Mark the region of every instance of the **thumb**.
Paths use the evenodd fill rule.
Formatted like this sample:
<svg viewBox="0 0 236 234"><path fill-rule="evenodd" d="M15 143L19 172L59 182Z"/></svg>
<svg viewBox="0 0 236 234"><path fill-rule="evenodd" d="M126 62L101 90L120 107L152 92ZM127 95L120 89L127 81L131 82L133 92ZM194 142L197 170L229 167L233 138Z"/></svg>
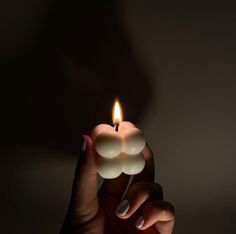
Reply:
<svg viewBox="0 0 236 234"><path fill-rule="evenodd" d="M95 161L96 153L92 139L86 135L82 135L82 151L80 155L76 170L73 186L71 205L71 209L74 215L78 217L82 217L83 221L87 221L96 215L98 211L97 187L97 171Z"/></svg>

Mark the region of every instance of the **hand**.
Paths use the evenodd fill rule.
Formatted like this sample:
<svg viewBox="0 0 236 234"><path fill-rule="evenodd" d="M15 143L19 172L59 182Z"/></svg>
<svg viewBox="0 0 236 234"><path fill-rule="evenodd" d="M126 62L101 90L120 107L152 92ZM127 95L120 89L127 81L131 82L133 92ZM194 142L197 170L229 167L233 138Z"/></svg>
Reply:
<svg viewBox="0 0 236 234"><path fill-rule="evenodd" d="M117 178L113 179L105 179L99 191L97 193L97 174L95 162L96 154L92 139L88 136L83 136L85 142L86 148L80 156L76 170L70 206L60 234L135 234L139 233L152 234L171 234L173 230L175 219L173 206L169 203L163 200L162 187L154 182L154 162L152 153L148 145L143 149L143 154L146 162L144 170L139 174L135 176L129 185L130 176L123 174ZM127 191L123 197L126 187Z"/></svg>

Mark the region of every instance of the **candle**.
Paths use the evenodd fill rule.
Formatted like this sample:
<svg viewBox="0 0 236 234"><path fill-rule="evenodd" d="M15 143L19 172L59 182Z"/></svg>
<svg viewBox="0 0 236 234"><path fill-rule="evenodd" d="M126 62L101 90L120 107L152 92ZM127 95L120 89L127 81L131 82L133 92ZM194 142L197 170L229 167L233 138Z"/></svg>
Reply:
<svg viewBox="0 0 236 234"><path fill-rule="evenodd" d="M118 100L116 100L113 109L113 120L114 128L110 125L106 124L100 124L95 127L91 132L91 136L94 141L95 149L98 153L98 157L96 161L97 170L100 176L104 178L110 179L118 177L122 172L126 174L131 175L137 174L142 171L145 165L145 161L143 157L142 152L145 146L146 142L143 132L139 129L134 126L131 122L126 121L122 121L123 117L122 110Z"/></svg>

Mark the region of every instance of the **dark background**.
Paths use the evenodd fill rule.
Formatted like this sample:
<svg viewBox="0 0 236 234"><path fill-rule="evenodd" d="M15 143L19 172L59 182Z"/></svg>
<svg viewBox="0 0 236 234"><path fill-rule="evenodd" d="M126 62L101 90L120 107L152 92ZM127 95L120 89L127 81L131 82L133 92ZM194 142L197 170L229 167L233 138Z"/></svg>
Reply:
<svg viewBox="0 0 236 234"><path fill-rule="evenodd" d="M152 0L138 1L131 0L115 1L87 1L83 3L76 1L16 1L10 0L0 2L0 64L1 122L0 126L1 146L1 207L0 212L2 233L30 233L41 234L58 233L68 206L73 175L78 153L81 134L88 133L98 123L111 123L111 109L114 97L118 96L123 104L126 119L139 124L142 128L155 154L157 181L163 185L166 199L175 205L177 218L176 233L236 234L235 222L236 214L236 170L236 122L236 88L236 21L234 1L156 1Z"/></svg>

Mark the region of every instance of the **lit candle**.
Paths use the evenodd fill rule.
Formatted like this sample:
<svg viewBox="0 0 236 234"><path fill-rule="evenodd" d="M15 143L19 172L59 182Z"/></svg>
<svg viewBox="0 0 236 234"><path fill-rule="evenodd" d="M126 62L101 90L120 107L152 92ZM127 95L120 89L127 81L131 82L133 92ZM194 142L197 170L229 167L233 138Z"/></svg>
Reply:
<svg viewBox="0 0 236 234"><path fill-rule="evenodd" d="M143 157L142 152L145 146L146 142L143 132L139 129L134 126L131 122L123 121L123 115L121 107L118 100L115 101L113 108L113 121L114 127L107 124L102 124L98 125L92 130L91 135L94 141L95 149L97 152L99 157L96 161L97 170L100 176L104 178L110 179L118 177L122 172L126 174L131 175L137 174L142 171L145 165L145 161Z"/></svg>

